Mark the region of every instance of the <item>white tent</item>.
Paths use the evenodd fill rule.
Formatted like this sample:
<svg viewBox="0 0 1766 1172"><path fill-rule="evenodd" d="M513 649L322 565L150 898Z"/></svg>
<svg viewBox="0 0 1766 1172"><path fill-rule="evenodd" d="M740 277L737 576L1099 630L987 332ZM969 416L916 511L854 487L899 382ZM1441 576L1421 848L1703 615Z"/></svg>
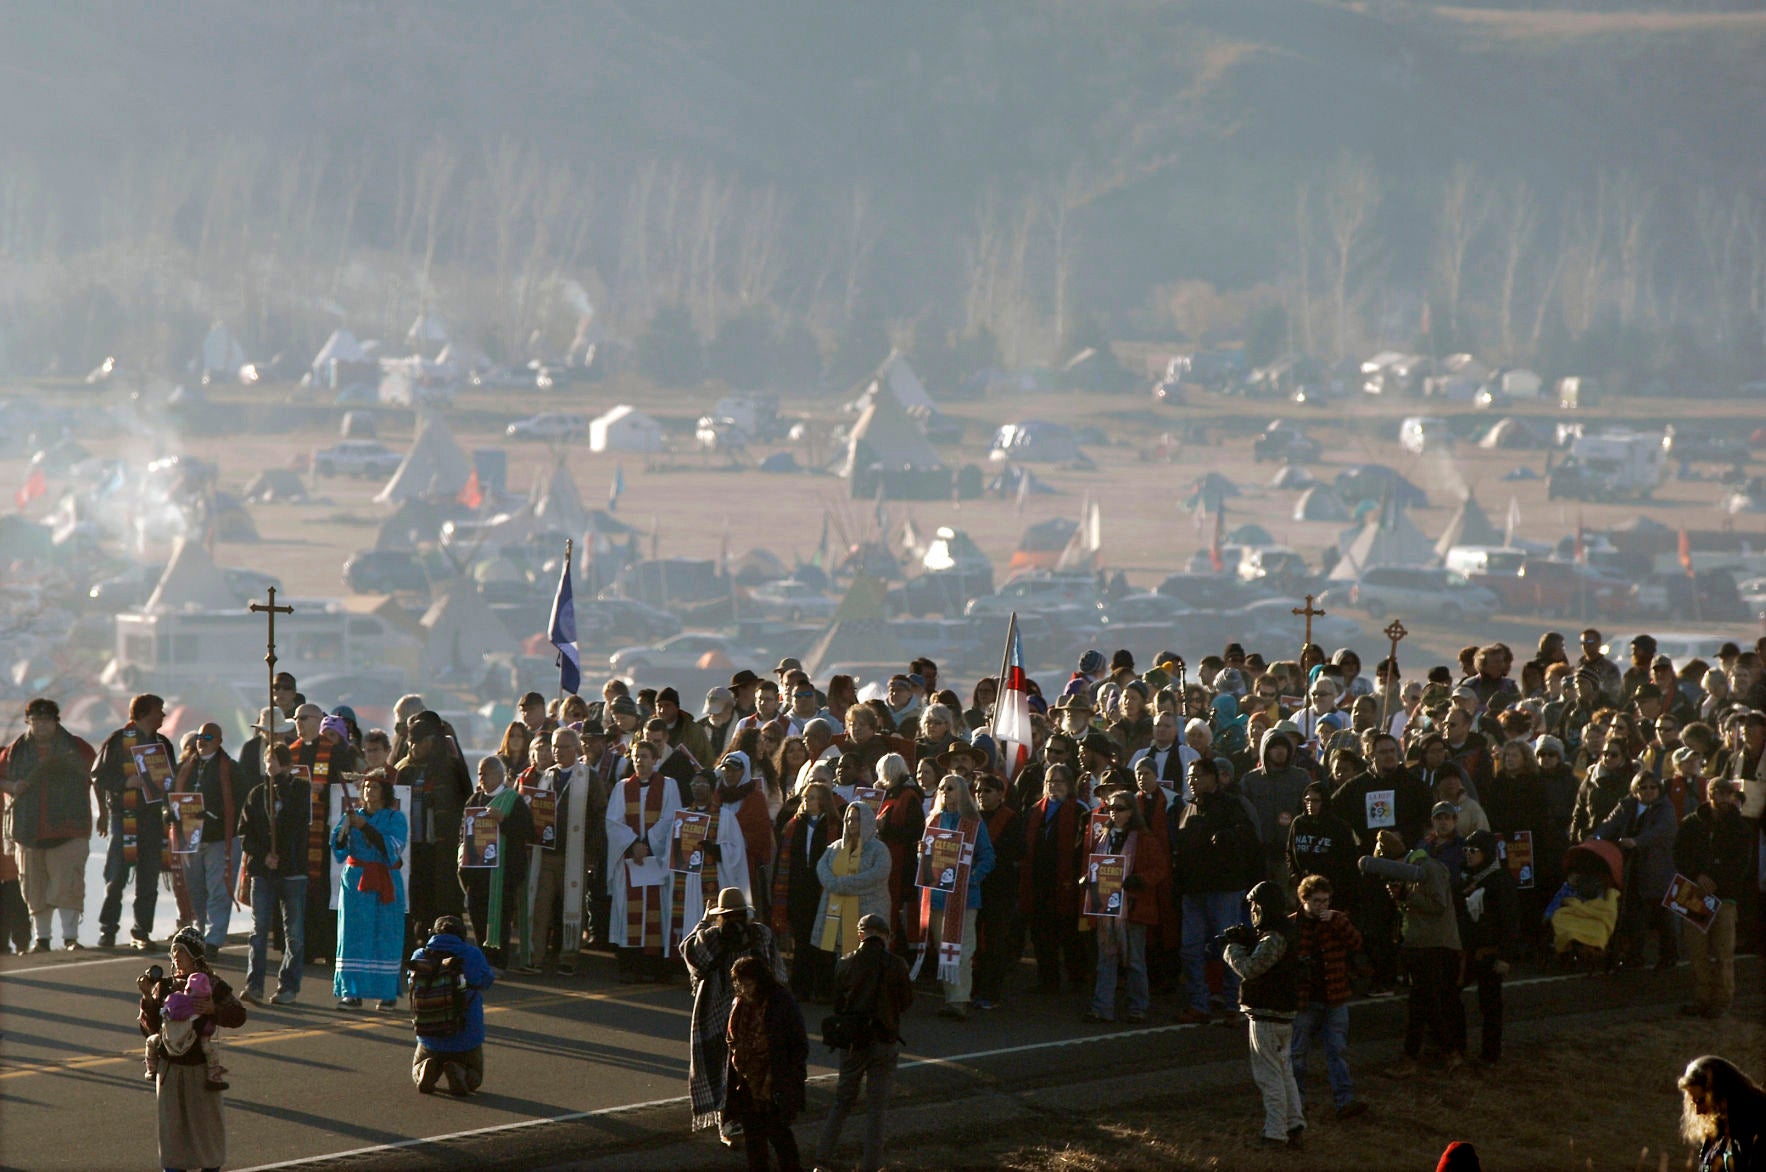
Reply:
<svg viewBox="0 0 1766 1172"><path fill-rule="evenodd" d="M654 419L629 405L621 404L591 421L589 431L590 449L595 452L614 451L647 452L661 452L664 447L662 428Z"/></svg>
<svg viewBox="0 0 1766 1172"><path fill-rule="evenodd" d="M1472 494L1467 493L1434 547L1435 553L1444 559L1451 548L1461 545L1498 546L1504 544L1502 532L1495 527Z"/></svg>
<svg viewBox="0 0 1766 1172"><path fill-rule="evenodd" d="M202 374L223 374L236 377L240 369L248 360L244 350L224 324L217 320L211 326L201 346L200 361Z"/></svg>
<svg viewBox="0 0 1766 1172"><path fill-rule="evenodd" d="M1410 566L1430 566L1438 563L1432 543L1400 508L1391 507L1370 513L1367 522L1344 543L1342 556L1329 575L1332 580L1355 580L1369 567L1387 565Z"/></svg>
<svg viewBox="0 0 1766 1172"><path fill-rule="evenodd" d="M561 459L556 462L548 479L535 478L531 504L532 514L549 525L573 534L581 532L588 526L588 519L578 487L566 463Z"/></svg>
<svg viewBox="0 0 1766 1172"><path fill-rule="evenodd" d="M450 338L445 325L439 317L426 311L419 314L408 330L405 339L406 343L419 353L432 356L448 344Z"/></svg>
<svg viewBox="0 0 1766 1172"><path fill-rule="evenodd" d="M171 557L158 583L142 609L148 613L162 613L192 609L207 610L238 609L239 601L228 587L223 573L216 565L200 541L186 537L179 537Z"/></svg>
<svg viewBox="0 0 1766 1172"><path fill-rule="evenodd" d="M848 479L858 471L876 465L892 470L937 470L945 465L922 430L893 395L881 393L871 399L850 431L844 452L838 461L837 474Z"/></svg>
<svg viewBox="0 0 1766 1172"><path fill-rule="evenodd" d="M906 357L893 349L879 369L875 377L880 386L888 389L904 409L910 414L936 411L937 407Z"/></svg>
<svg viewBox="0 0 1766 1172"><path fill-rule="evenodd" d="M395 503L414 498L455 496L464 488L472 472L472 463L437 413L421 413L415 442L396 471L376 497L376 502Z"/></svg>
<svg viewBox="0 0 1766 1172"><path fill-rule="evenodd" d="M349 331L340 328L333 331L311 362L310 367L316 378L322 376L333 363L358 363L368 361L368 354L356 337Z"/></svg>
<svg viewBox="0 0 1766 1172"><path fill-rule="evenodd" d="M422 671L432 676L440 673L470 671L478 667L486 655L510 651L517 644L471 582L458 578L449 584L420 620L425 640L421 657Z"/></svg>

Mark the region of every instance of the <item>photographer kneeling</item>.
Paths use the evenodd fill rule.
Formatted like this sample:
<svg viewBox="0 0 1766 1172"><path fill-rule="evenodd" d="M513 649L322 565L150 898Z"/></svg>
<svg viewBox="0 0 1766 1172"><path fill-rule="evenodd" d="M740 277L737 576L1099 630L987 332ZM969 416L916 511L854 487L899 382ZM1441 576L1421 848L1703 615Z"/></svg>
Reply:
<svg viewBox="0 0 1766 1172"><path fill-rule="evenodd" d="M1297 1014L1300 966L1297 932L1285 913L1285 899L1279 888L1266 880L1253 887L1248 895L1252 925L1233 925L1220 934L1226 963L1241 980L1239 993L1242 1010L1249 1020L1250 1062L1254 1080L1263 1098L1265 1113L1263 1145L1300 1148L1306 1123L1290 1055L1294 1019Z"/></svg>

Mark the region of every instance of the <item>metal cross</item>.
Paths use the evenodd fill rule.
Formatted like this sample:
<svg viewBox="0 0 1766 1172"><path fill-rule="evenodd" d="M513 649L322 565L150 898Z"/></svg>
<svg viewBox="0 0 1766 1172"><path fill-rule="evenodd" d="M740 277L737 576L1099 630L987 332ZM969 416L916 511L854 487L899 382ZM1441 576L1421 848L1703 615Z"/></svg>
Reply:
<svg viewBox="0 0 1766 1172"><path fill-rule="evenodd" d="M1327 612L1321 608L1317 608L1313 606L1315 596L1309 593L1305 597L1305 608L1293 608L1291 613L1297 616L1305 616L1305 633L1302 651L1312 644L1312 618L1325 616Z"/></svg>
<svg viewBox="0 0 1766 1172"><path fill-rule="evenodd" d="M1180 711L1181 709L1181 699L1186 689L1186 662L1181 656L1175 656L1174 663L1177 674L1178 692L1180 699Z"/></svg>
<svg viewBox="0 0 1766 1172"><path fill-rule="evenodd" d="M1408 632L1399 619L1395 618L1382 632L1390 639L1389 668L1382 692L1380 726L1382 733L1388 729L1388 714L1392 695L1396 688L1396 681L1393 674L1397 667L1396 653L1399 641L1406 637Z"/></svg>
<svg viewBox="0 0 1766 1172"><path fill-rule="evenodd" d="M276 604L276 588L272 585L268 590L268 600L266 604L250 603L248 610L253 613L263 613L267 615L267 653L265 659L267 665L269 685L269 695L268 708L275 709L274 687L275 667L277 661L274 625L276 613L293 614L292 606ZM275 730L266 730L267 737ZM272 714L271 723L276 723Z"/></svg>

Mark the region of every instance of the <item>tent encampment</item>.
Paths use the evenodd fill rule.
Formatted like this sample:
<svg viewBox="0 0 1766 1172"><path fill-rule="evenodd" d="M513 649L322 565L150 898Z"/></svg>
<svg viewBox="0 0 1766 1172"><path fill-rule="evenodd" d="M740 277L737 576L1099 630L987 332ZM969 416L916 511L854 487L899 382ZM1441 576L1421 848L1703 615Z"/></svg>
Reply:
<svg viewBox="0 0 1766 1172"><path fill-rule="evenodd" d="M367 352L355 336L346 329L339 328L333 331L311 362L309 367L315 380L323 382L329 378L329 373L334 364L352 365L371 361Z"/></svg>
<svg viewBox="0 0 1766 1172"><path fill-rule="evenodd" d="M1382 502L1389 496L1397 508L1427 507L1428 499L1424 490L1388 466L1379 464L1365 464L1351 467L1339 473L1334 482L1339 495L1351 508L1365 501Z"/></svg>
<svg viewBox="0 0 1766 1172"><path fill-rule="evenodd" d="M1438 562L1432 543L1410 519L1402 508L1395 507L1375 511L1358 531L1350 531L1339 544L1344 552L1328 577L1333 580L1355 580L1369 567L1386 565L1407 566L1430 566Z"/></svg>
<svg viewBox="0 0 1766 1172"><path fill-rule="evenodd" d="M1504 535L1491 521L1472 494L1468 493L1455 511L1434 547L1436 555L1444 559L1451 548L1462 545L1479 546L1500 546L1504 544Z"/></svg>
<svg viewBox="0 0 1766 1172"><path fill-rule="evenodd" d="M993 440L989 454L991 460L1054 463L1090 463L1078 444L1073 432L1064 425L1042 420L1032 419L1000 426Z"/></svg>
<svg viewBox="0 0 1766 1172"><path fill-rule="evenodd" d="M1502 449L1517 450L1528 450L1546 447L1546 442L1522 420L1512 417L1498 420L1478 442L1479 447L1488 450Z"/></svg>
<svg viewBox="0 0 1766 1172"><path fill-rule="evenodd" d="M297 471L286 468L268 468L260 472L244 490L244 500L254 503L304 501L309 497L305 483Z"/></svg>
<svg viewBox="0 0 1766 1172"><path fill-rule="evenodd" d="M227 584L226 577L216 565L200 541L187 537L179 537L176 542L171 556L154 590L142 608L147 613L163 613L186 610L226 610L239 608L239 601Z"/></svg>
<svg viewBox="0 0 1766 1172"><path fill-rule="evenodd" d="M1303 493L1296 503L1293 512L1293 520L1298 521L1344 522L1350 519L1350 511L1333 487L1325 485L1314 485Z"/></svg>
<svg viewBox="0 0 1766 1172"><path fill-rule="evenodd" d="M886 585L880 578L862 575L855 578L824 631L803 659L804 670L814 678L822 677L825 669L836 666L899 664L911 657L911 653L895 634L886 612Z"/></svg>
<svg viewBox="0 0 1766 1172"><path fill-rule="evenodd" d="M620 451L647 453L661 452L664 448L663 429L654 419L628 404L620 404L590 422L589 429L590 450L595 452Z"/></svg>
<svg viewBox="0 0 1766 1172"><path fill-rule="evenodd" d="M577 485L565 461L561 458L555 462L548 479L536 478L531 497L533 516L547 525L574 534L582 532L587 526L587 517Z"/></svg>
<svg viewBox="0 0 1766 1172"><path fill-rule="evenodd" d="M922 485L942 499L949 497L948 469L920 427L893 394L872 396L847 436L845 447L836 462L835 473L848 480L853 497L872 497L879 491L891 499L914 496L913 488Z"/></svg>
<svg viewBox="0 0 1766 1172"><path fill-rule="evenodd" d="M1212 513L1218 511L1223 501L1240 495L1241 491L1230 479L1218 472L1211 471L1194 481L1183 503L1183 508L1193 511L1200 506Z"/></svg>
<svg viewBox="0 0 1766 1172"><path fill-rule="evenodd" d="M395 503L422 497L454 497L465 487L472 472L471 460L458 444L440 415L435 412L420 412L415 441L396 471L374 500L381 503Z"/></svg>

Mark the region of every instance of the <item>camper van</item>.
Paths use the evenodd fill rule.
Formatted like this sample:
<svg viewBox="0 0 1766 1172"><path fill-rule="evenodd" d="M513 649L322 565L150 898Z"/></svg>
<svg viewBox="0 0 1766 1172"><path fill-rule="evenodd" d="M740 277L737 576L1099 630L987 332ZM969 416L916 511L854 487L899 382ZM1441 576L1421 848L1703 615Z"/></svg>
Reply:
<svg viewBox="0 0 1766 1172"><path fill-rule="evenodd" d="M1552 470L1548 482L1548 496L1553 499L1648 499L1665 478L1668 467L1662 434L1624 431L1606 431L1594 434L1583 434L1572 438L1568 459Z"/></svg>
<svg viewBox="0 0 1766 1172"><path fill-rule="evenodd" d="M266 619L241 607L236 610L198 610L159 613L125 612L115 615L115 683L132 691L148 688L174 692L184 687L207 683L263 684ZM276 630L277 667L299 677L390 664L408 657L412 641L375 614L352 613L336 603L295 601L293 614L278 615Z"/></svg>

